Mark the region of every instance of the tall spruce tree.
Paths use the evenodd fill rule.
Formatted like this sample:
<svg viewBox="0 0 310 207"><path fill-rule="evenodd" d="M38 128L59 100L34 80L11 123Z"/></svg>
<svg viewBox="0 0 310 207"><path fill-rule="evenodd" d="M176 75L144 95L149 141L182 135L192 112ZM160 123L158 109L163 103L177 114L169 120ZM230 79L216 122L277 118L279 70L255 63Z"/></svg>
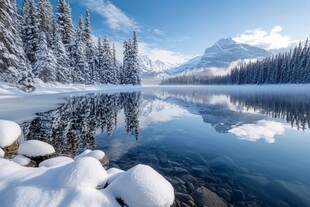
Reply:
<svg viewBox="0 0 310 207"><path fill-rule="evenodd" d="M84 30L82 16L80 16L76 30L75 34L76 34L75 38L70 47L70 56L72 75L72 79L74 83L87 83L87 80L89 80L88 63L87 65L85 54L85 45L83 39L84 41Z"/></svg>
<svg viewBox="0 0 310 207"><path fill-rule="evenodd" d="M58 28L61 34L63 44L64 44L68 52L71 44L74 40L75 34L73 23L72 24L71 10L69 6L66 2L65 0L58 0L57 7L57 12L56 10Z"/></svg>
<svg viewBox="0 0 310 207"><path fill-rule="evenodd" d="M36 60L35 58L35 54L38 50L40 34L39 29L39 22L38 13L34 0L25 0L23 4L22 13L23 17L22 30L22 37L24 45L25 51L27 57L31 63L32 64L34 64Z"/></svg>
<svg viewBox="0 0 310 207"><path fill-rule="evenodd" d="M35 90L33 83L33 79L32 74L30 69L31 67L26 57L24 52L22 40L18 29L19 25L18 20L19 18L17 13L16 4L15 0L2 0L0 3L0 53L0 81L10 83L15 85L22 90L26 92L31 92Z"/></svg>
<svg viewBox="0 0 310 207"><path fill-rule="evenodd" d="M54 56L52 52L48 47L45 34L42 30L40 37L39 45L39 49L36 53L36 61L33 67L33 69L35 76L39 78L44 82L56 82L58 81L57 74L57 61Z"/></svg>
<svg viewBox="0 0 310 207"><path fill-rule="evenodd" d="M106 35L104 38L103 45L103 49L102 47L103 53L103 57L101 70L102 76L101 74L102 81L103 83L116 84L117 82L116 75L116 71L113 67L113 59L111 50L108 37Z"/></svg>
<svg viewBox="0 0 310 207"><path fill-rule="evenodd" d="M54 18L52 8L52 4L51 6L50 0L38 0L38 12L40 27L40 31L42 31L45 33L47 44L48 42L48 47L50 47L52 46L52 42L54 38L52 35L54 34Z"/></svg>
<svg viewBox="0 0 310 207"><path fill-rule="evenodd" d="M95 75L96 71L95 64L95 53L92 41L91 32L91 26L90 19L90 15L88 10L86 10L85 17L84 34L85 50L85 54L86 60L88 64L89 72L89 79L86 81L89 83L94 83Z"/></svg>
<svg viewBox="0 0 310 207"><path fill-rule="evenodd" d="M64 45L61 38L61 34L59 30L57 28L54 35L53 45L53 49L54 55L57 61L57 81L61 83L68 83L72 82L72 77L70 65L70 61L69 56L68 56Z"/></svg>

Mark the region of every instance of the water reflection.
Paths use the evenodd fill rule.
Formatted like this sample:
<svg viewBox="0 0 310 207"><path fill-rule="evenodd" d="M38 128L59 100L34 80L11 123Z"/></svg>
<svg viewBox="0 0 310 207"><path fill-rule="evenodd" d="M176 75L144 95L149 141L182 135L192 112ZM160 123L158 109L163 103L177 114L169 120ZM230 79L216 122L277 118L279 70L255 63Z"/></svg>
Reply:
<svg viewBox="0 0 310 207"><path fill-rule="evenodd" d="M139 131L139 122L138 118L139 112L139 107L141 92L133 92L131 93L101 94L90 94L83 96L66 98L67 102L55 109L42 113L37 113L37 117L31 121L23 123L22 126L26 139L36 139L51 143L59 154L76 155L82 149L92 149L96 148L95 138L97 133L102 133L106 132L108 136L112 136L113 130L117 124L117 115L123 110L125 118L125 130L133 135L138 141Z"/></svg>
<svg viewBox="0 0 310 207"><path fill-rule="evenodd" d="M149 164L162 174L173 184L176 192L184 194L176 198L190 206L190 202L184 201L190 195L194 200L195 206L203 206L202 197L197 190L206 187L221 197L225 202L234 206L309 206L310 200L310 180L308 175L310 171L309 151L307 147L310 143L306 137L310 121L310 94L306 91L297 91L292 92L212 90L195 88L197 89L173 89L145 90L140 92L105 94L92 94L76 97L68 97L65 104L61 104L58 108L42 113L38 113L36 118L31 121L22 124L27 139L39 139L51 143L60 154L76 155L81 149L88 148L92 149L97 148L104 150L109 156L112 167L119 167L125 170L139 163Z"/></svg>

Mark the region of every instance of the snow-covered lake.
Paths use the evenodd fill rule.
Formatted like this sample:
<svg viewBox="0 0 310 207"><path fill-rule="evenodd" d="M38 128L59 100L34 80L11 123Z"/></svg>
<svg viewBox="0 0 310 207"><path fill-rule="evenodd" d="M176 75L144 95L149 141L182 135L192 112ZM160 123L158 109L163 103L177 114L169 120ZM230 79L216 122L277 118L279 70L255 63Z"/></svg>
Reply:
<svg viewBox="0 0 310 207"><path fill-rule="evenodd" d="M310 117L310 93L307 87L289 87L285 89L278 87L244 87L175 87L153 87L138 89L128 92L115 92L104 93L94 92L90 94L78 93L73 94L41 95L7 99L0 99L0 118L16 121L22 126L26 139L38 139L52 144L60 154L74 156L81 152L86 148L103 150L110 159L110 166L126 170L139 163L150 165L169 180L175 189L177 199L189 205L194 202L198 206L203 206L207 195L215 199L222 199L228 204L239 206L309 206L310 200L310 135L309 131ZM218 195L207 193L200 193L204 187Z"/></svg>

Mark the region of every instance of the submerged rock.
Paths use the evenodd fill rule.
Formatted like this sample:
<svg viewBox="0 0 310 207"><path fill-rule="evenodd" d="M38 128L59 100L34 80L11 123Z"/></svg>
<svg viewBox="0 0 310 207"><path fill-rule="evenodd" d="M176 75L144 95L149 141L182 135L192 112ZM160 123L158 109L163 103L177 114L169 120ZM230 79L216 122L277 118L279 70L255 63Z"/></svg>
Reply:
<svg viewBox="0 0 310 207"><path fill-rule="evenodd" d="M221 197L220 197L216 194L205 187L201 186L202 187L197 188L195 192L192 195L192 196L195 200L197 206L223 207L227 207L227 205Z"/></svg>

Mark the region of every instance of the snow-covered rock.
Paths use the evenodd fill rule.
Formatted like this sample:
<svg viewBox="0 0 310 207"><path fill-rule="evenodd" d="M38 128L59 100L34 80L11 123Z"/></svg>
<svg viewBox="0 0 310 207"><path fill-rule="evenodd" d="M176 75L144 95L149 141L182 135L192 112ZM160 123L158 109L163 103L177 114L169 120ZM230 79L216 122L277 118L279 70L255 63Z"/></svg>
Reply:
<svg viewBox="0 0 310 207"><path fill-rule="evenodd" d="M0 158L3 158L5 154L5 153L0 147Z"/></svg>
<svg viewBox="0 0 310 207"><path fill-rule="evenodd" d="M74 158L74 160L77 160L84 157L92 157L98 160L100 160L104 158L105 157L105 153L103 151L99 150L93 150L93 151L88 149L86 150L82 153Z"/></svg>
<svg viewBox="0 0 310 207"><path fill-rule="evenodd" d="M167 207L174 203L174 190L171 184L162 176L152 168L150 166L142 165L140 164L130 169L121 175L110 184L107 189L111 191L115 197L120 198L129 206L142 207L146 206Z"/></svg>
<svg viewBox="0 0 310 207"><path fill-rule="evenodd" d="M18 155L14 157L12 161L22 166L24 166L28 165L31 161L31 159L29 159L29 158L22 155Z"/></svg>
<svg viewBox="0 0 310 207"><path fill-rule="evenodd" d="M56 157L45 160L39 164L39 167L51 167L63 165L69 164L70 163L75 161L72 158L63 156L58 156L60 157Z"/></svg>
<svg viewBox="0 0 310 207"><path fill-rule="evenodd" d="M47 143L37 140L29 140L21 143L18 150L18 154L20 154L24 155L28 157L35 157L49 155L55 153L55 150L53 146Z"/></svg>
<svg viewBox="0 0 310 207"><path fill-rule="evenodd" d="M120 169L116 168L111 168L107 170L108 178L108 179L107 183L110 184L117 178L124 173L124 171Z"/></svg>
<svg viewBox="0 0 310 207"><path fill-rule="evenodd" d="M102 167L100 162L96 159L92 157L85 157L77 160L76 161L65 166L65 168L62 173L58 180L59 184L63 185L65 187L75 187L79 186L82 187L90 187L95 188L100 185L105 185L106 183L108 178L106 170Z"/></svg>
<svg viewBox="0 0 310 207"><path fill-rule="evenodd" d="M16 141L23 136L22 133L22 131L20 127L17 123L11 121L5 120L0 120L0 147L6 147L11 145Z"/></svg>

